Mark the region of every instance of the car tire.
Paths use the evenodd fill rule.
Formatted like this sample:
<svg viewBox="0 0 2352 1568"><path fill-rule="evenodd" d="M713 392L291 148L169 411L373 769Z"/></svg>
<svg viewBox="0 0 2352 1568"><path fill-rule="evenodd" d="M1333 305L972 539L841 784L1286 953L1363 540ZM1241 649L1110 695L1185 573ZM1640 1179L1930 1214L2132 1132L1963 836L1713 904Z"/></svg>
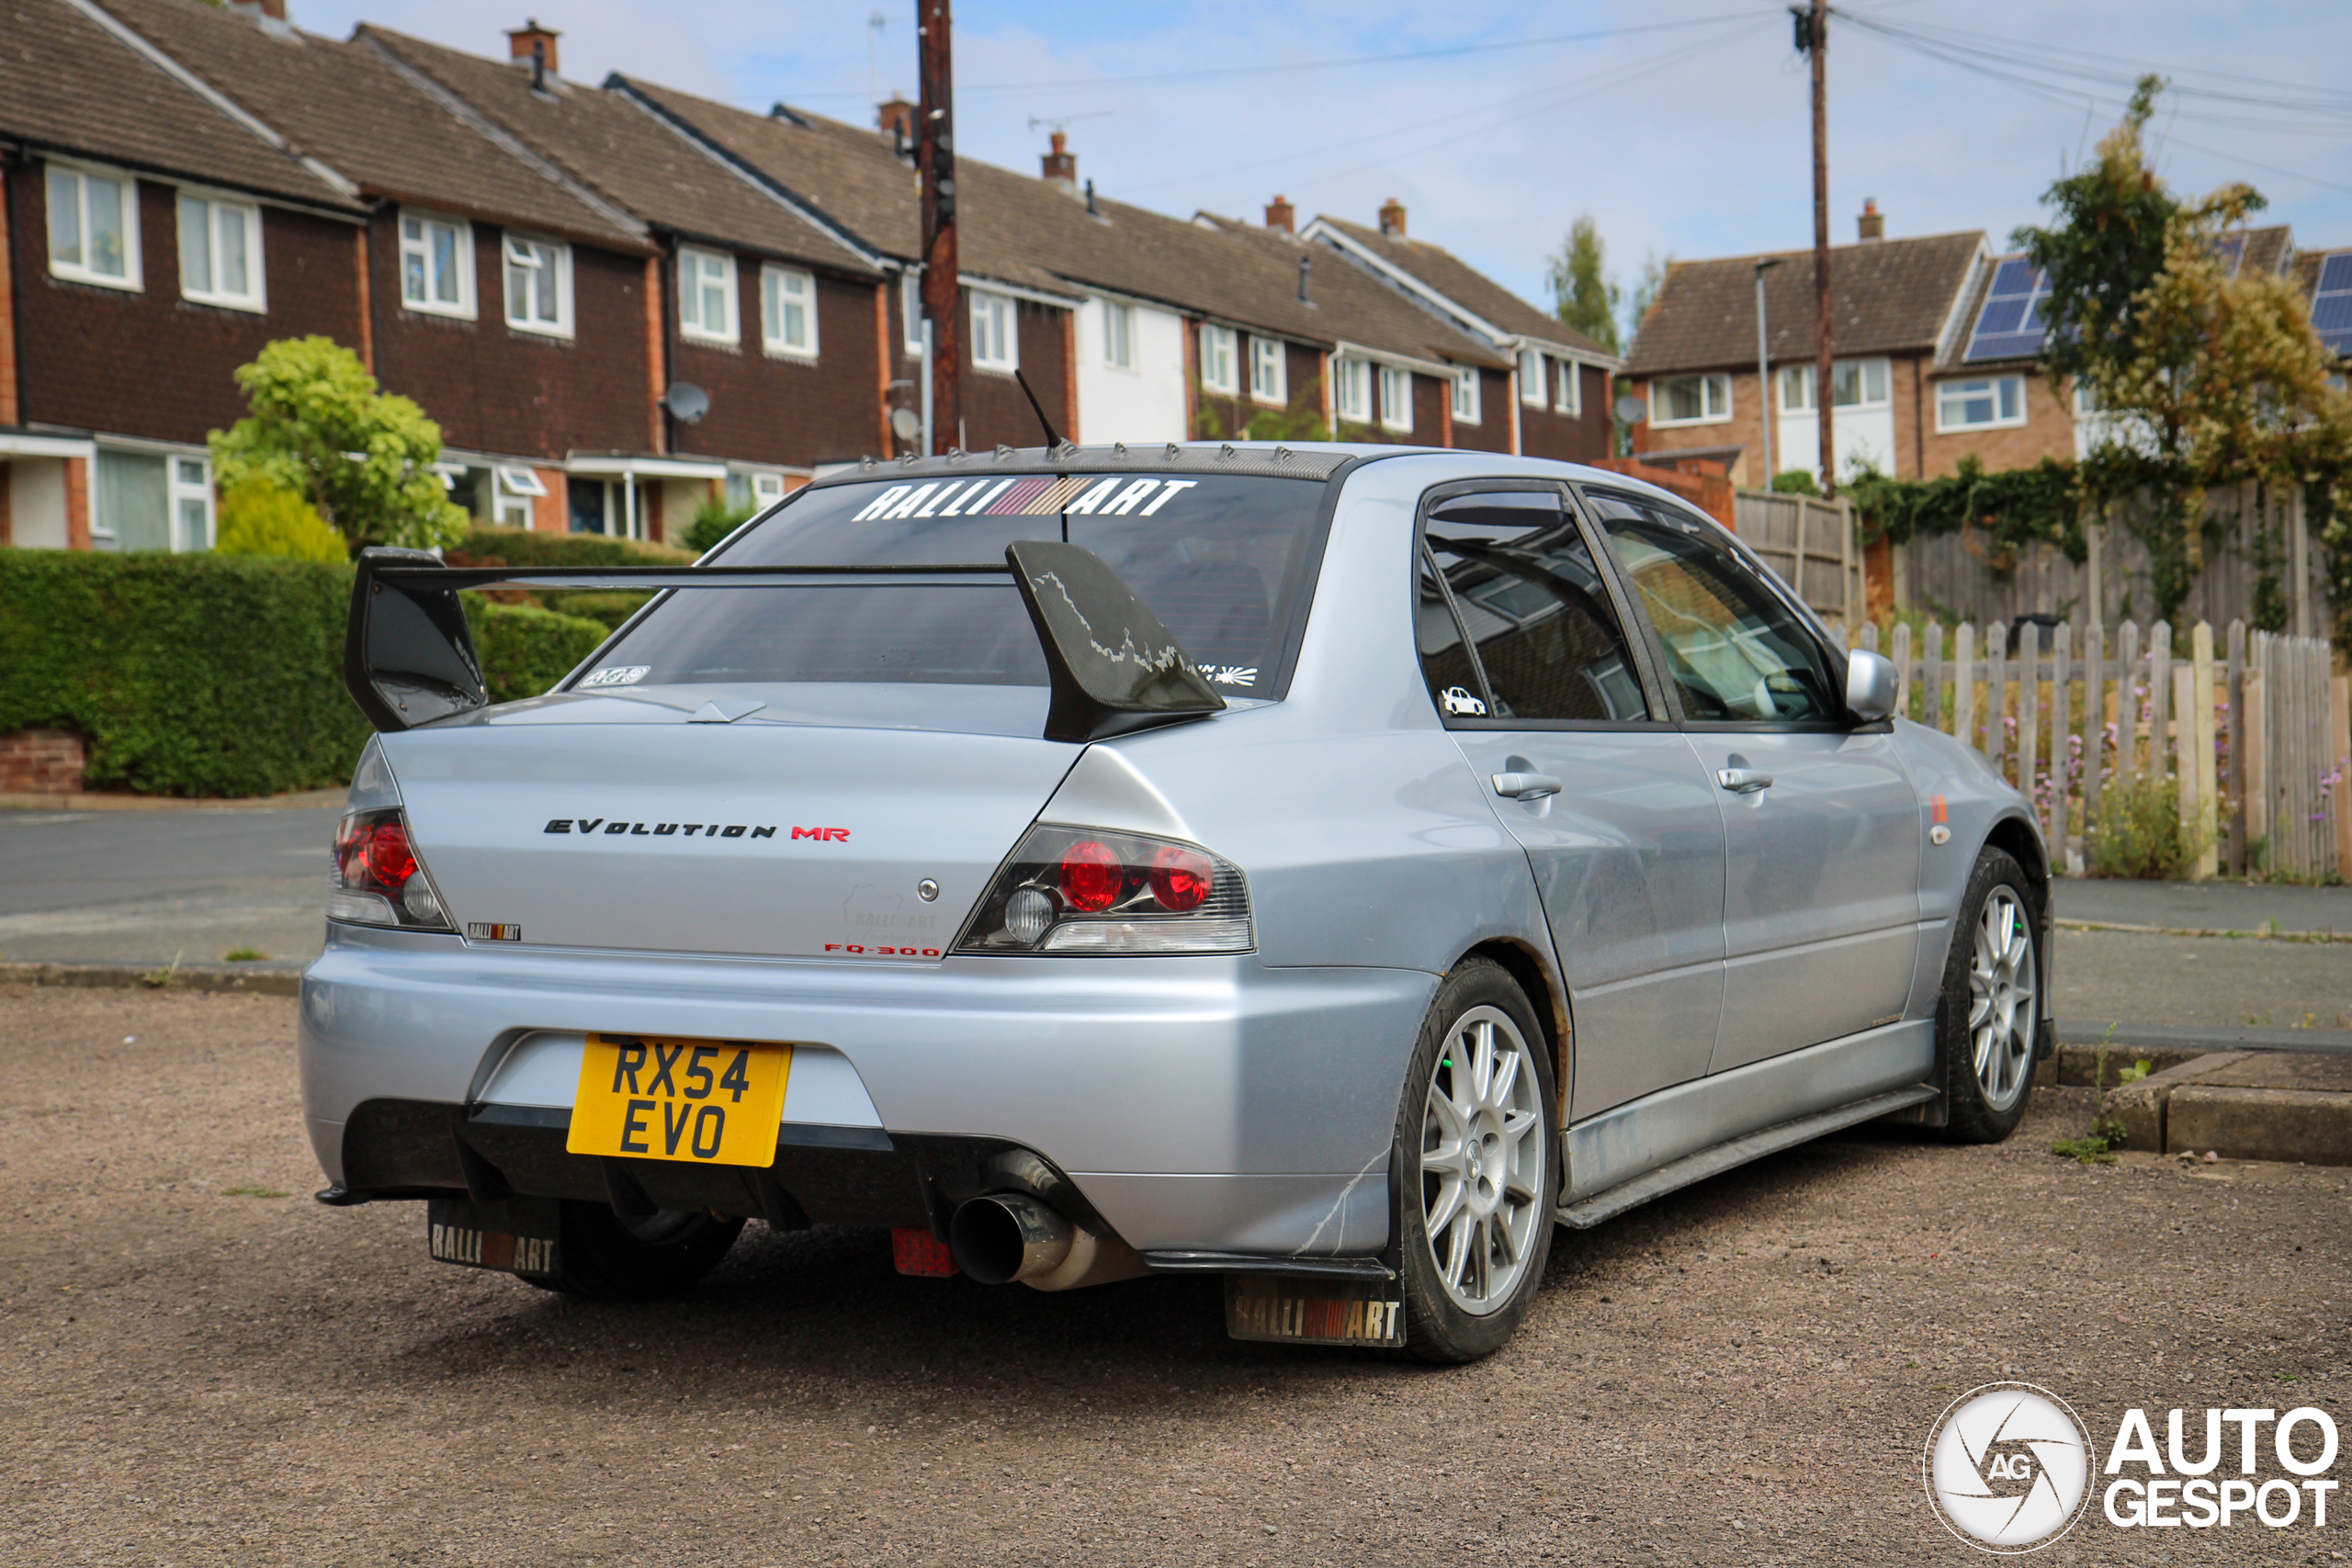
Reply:
<svg viewBox="0 0 2352 1568"><path fill-rule="evenodd" d="M541 1288L594 1301L645 1301L684 1292L701 1280L728 1253L746 1222L740 1218L719 1218L707 1213L662 1213L652 1222L631 1229L607 1204L566 1200L562 1204L558 1253L559 1271L553 1275L522 1276Z"/></svg>
<svg viewBox="0 0 2352 1568"><path fill-rule="evenodd" d="M1398 1112L1393 1164L1408 1357L1442 1365L1473 1361L1499 1348L1519 1327L1542 1283L1555 1221L1559 1164L1550 1046L1523 992L1506 970L1489 960L1475 957L1458 965L1442 983L1414 1049Z"/></svg>
<svg viewBox="0 0 2352 1568"><path fill-rule="evenodd" d="M1959 908L1937 1011L1939 1083L1948 1111L1944 1137L1955 1143L1992 1144L2007 1139L2022 1120L2033 1086L2040 1034L2041 985L2044 972L2041 895L2012 855L1989 846L1980 853Z"/></svg>

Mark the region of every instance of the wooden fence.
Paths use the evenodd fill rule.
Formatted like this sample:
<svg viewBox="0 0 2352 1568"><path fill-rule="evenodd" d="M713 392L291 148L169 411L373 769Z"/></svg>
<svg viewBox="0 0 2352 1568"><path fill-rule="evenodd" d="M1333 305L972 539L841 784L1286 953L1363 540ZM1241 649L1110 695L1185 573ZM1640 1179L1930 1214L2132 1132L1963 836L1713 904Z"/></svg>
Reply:
<svg viewBox="0 0 2352 1568"><path fill-rule="evenodd" d="M1853 626L1863 618L1865 600L1862 562L1855 545L1851 504L1799 494L1742 489L1734 495L1736 531L1744 544L1753 551L1819 615L1833 626Z"/></svg>
<svg viewBox="0 0 2352 1568"><path fill-rule="evenodd" d="M2334 673L2325 640L2252 632L2233 620L2218 651L2210 624L2196 624L2185 659L2173 646L2170 625L2103 626L1988 626L1929 625L1916 641L1911 625L1898 624L1883 650L1876 626L1864 624L1851 645L1888 653L1902 677L1898 712L1977 746L2004 776L2029 795L2064 871L2079 874L2092 859L2104 812L2123 809L2134 780L2175 781L2186 841L2202 847L2188 874L2196 878L2257 869L2312 878L2352 873L2352 733L2346 676Z"/></svg>

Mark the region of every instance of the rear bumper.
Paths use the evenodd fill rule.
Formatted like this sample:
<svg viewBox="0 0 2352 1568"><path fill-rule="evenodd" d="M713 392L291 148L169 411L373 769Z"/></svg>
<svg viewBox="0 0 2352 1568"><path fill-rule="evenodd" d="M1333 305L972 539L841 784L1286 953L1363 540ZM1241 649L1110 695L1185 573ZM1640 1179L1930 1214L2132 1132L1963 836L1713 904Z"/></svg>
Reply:
<svg viewBox="0 0 2352 1568"><path fill-rule="evenodd" d="M812 1220L894 1224L875 1205L825 1196L929 1149L1004 1146L1033 1151L1069 1177L1101 1218L1136 1248L1361 1256L1388 1240L1387 1160L1404 1069L1438 976L1413 969L1262 967L1253 956L1144 959L956 959L927 964L748 962L471 947L453 937L330 925L329 946L304 977L300 1031L301 1087L312 1145L329 1179L340 1185L415 1190L379 1159L376 1101L412 1106L480 1146L514 1135L484 1130L481 1111L511 1050L535 1033L596 1031L777 1041L831 1048L853 1068L895 1154L880 1150L873 1131L789 1125L775 1173ZM541 1133L526 1163L566 1190L597 1180L594 1162L565 1155ZM903 1170L881 1181L902 1209Z"/></svg>

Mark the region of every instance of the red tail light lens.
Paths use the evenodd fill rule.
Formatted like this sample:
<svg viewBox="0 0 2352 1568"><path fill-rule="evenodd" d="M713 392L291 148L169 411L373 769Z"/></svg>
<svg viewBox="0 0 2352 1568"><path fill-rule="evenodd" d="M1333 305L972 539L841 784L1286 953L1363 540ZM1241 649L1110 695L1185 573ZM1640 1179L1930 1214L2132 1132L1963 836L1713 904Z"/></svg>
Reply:
<svg viewBox="0 0 2352 1568"><path fill-rule="evenodd" d="M434 889L422 872L402 812L398 807L349 812L340 824L334 848L334 874L329 912L333 918L366 924L400 925L446 929L447 923Z"/></svg>
<svg viewBox="0 0 2352 1568"><path fill-rule="evenodd" d="M1064 897L1072 908L1088 912L1099 912L1109 908L1118 900L1125 886L1125 872L1118 855L1101 841L1090 840L1072 844L1064 853L1059 865L1059 880Z"/></svg>
<svg viewBox="0 0 2352 1568"><path fill-rule="evenodd" d="M1148 878L1155 897L1163 908L1177 912L1190 911L1205 902L1215 886L1215 863L1205 854L1176 845L1166 845L1152 855Z"/></svg>

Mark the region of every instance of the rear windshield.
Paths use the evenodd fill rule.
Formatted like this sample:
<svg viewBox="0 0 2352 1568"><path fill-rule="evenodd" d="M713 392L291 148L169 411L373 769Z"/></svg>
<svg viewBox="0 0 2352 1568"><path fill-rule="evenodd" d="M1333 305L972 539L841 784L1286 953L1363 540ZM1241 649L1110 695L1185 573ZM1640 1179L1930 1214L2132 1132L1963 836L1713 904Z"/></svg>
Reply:
<svg viewBox="0 0 2352 1568"><path fill-rule="evenodd" d="M1318 547L1323 480L1237 476L1202 477L1096 475L992 475L967 479L858 483L805 491L724 550L727 566L1001 563L1012 541L1067 538L1099 554L1162 620L1215 685L1235 695L1272 695L1292 622L1304 614ZM867 682L1046 686L1047 671L1028 616L1009 578L680 591L657 605L587 676L582 685Z"/></svg>

